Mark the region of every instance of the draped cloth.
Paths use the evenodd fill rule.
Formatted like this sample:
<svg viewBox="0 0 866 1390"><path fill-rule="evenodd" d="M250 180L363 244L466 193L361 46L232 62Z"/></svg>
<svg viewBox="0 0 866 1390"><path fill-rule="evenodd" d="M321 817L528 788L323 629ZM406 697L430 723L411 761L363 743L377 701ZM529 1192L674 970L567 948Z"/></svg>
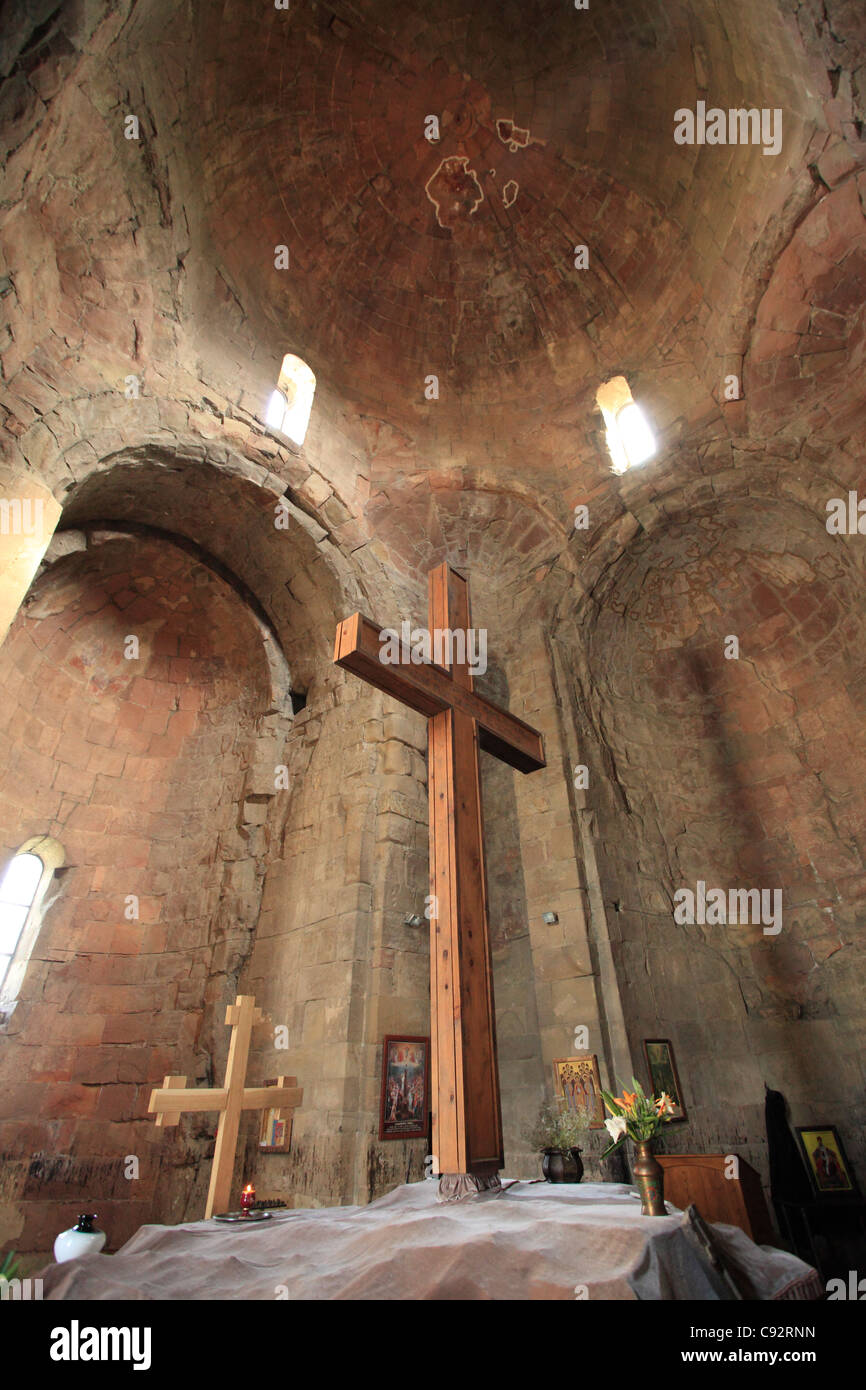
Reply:
<svg viewBox="0 0 866 1390"><path fill-rule="evenodd" d="M642 1217L637 1192L622 1183L547 1184L541 1181L503 1181L501 1190L482 1191L469 1201L439 1203L434 1180L403 1185L370 1205L288 1211L244 1229L208 1220L171 1226L144 1225L115 1255L96 1255L48 1268L42 1273L46 1300L86 1300L426 1300L720 1299L732 1296L693 1237L692 1222L671 1206L667 1217ZM753 1296L762 1299L815 1297L820 1290L812 1268L787 1252L758 1246L735 1227L715 1225L711 1228L730 1256L746 1267Z"/></svg>
<svg viewBox="0 0 866 1390"><path fill-rule="evenodd" d="M499 1174L479 1177L466 1174L448 1174L440 1176L437 1198L438 1202L454 1202L472 1198L484 1191L497 1192L503 1191Z"/></svg>

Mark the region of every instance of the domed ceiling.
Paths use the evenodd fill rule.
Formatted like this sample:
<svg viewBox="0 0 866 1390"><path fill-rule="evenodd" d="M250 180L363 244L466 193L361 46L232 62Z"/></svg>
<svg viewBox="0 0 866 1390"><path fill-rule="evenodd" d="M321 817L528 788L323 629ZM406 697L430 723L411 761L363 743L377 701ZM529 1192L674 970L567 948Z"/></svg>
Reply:
<svg viewBox="0 0 866 1390"><path fill-rule="evenodd" d="M573 453L599 423L592 410L595 387L614 371L642 374L662 424L711 415L724 355L739 352L768 266L815 192L802 158L820 112L796 32L774 7L735 0L721 10L712 2L594 0L588 10L533 0L480 4L361 0L355 5L227 6L215 21L210 7L197 7L197 68L182 129L194 128L191 206L203 206L214 255L263 348L275 364L286 350L300 353L342 402L444 445L447 438L529 446L535 459ZM674 143L674 110L708 96L709 104L781 107L785 116L783 153L766 157L760 147L695 147ZM275 269L274 247L288 247L289 268ZM576 265L575 247L587 246L587 267Z"/></svg>
<svg viewBox="0 0 866 1390"><path fill-rule="evenodd" d="M864 440L863 356L866 351L866 102L866 14L859 0L643 0L592 0L584 11L569 0L336 1L331 4L239 0L217 7L178 0L95 0L91 7L27 0L29 20L0 41L0 70L16 69L8 89L32 107L14 138L32 132L7 160L6 260L14 267L14 297L4 297L14 342L2 361L15 439L32 427L27 456L79 474L99 424L111 454L123 443L112 393L132 370L143 374L143 403L124 423L144 451L158 422L161 446L200 459L202 446L238 447L315 512L341 554L415 577L443 558L503 573L539 574L562 553L585 584L678 496L746 500L758 467L808 476L810 458L851 470ZM648 468L613 475L594 398L599 383L622 373L653 421L661 446ZM675 112L698 105L778 111L783 129L779 154L754 145L677 144ZM317 374L316 398L305 446L296 457L265 432L262 418L284 354L296 352ZM33 413L54 400L21 366L22 346L36 341L44 381L68 402L45 436ZM721 384L734 371L745 398L726 405ZM141 140L125 140L122 125L131 111L141 115ZM576 533L572 508L591 504L591 529ZM287 268L275 266L275 247L286 247Z"/></svg>

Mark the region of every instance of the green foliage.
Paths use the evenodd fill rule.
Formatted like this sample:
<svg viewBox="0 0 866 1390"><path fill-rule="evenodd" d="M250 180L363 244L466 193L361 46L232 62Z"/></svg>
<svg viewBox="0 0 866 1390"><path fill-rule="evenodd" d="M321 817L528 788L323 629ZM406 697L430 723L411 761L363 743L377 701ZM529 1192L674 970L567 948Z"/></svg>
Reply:
<svg viewBox="0 0 866 1390"><path fill-rule="evenodd" d="M0 1278L11 1280L17 1276L17 1272L20 1267L20 1262L15 1257L15 1251L10 1251L6 1253L0 1266Z"/></svg>
<svg viewBox="0 0 866 1390"><path fill-rule="evenodd" d="M524 1129L523 1138L537 1153L552 1149L567 1155L572 1148L578 1148L589 1132L590 1123L588 1114L584 1111L569 1110L561 1100L550 1104L542 1105L533 1126Z"/></svg>

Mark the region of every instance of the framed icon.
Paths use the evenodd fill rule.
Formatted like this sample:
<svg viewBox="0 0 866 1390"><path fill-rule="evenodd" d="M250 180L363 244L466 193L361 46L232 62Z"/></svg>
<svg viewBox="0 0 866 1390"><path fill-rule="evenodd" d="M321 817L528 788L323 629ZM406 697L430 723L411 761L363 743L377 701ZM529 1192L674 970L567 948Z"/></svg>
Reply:
<svg viewBox="0 0 866 1390"><path fill-rule="evenodd" d="M555 1059L553 1063L556 1098L562 1099L569 1110L584 1110L589 1118L591 1128L603 1127L605 1113L597 1058L594 1054L584 1053L561 1059Z"/></svg>
<svg viewBox="0 0 866 1390"><path fill-rule="evenodd" d="M277 1108L264 1109L261 1113L258 1152L276 1152L285 1153L290 1151L292 1130L293 1114L291 1109ZM264 1082L265 1087L276 1086L297 1087L296 1077L280 1077L275 1079L269 1079Z"/></svg>
<svg viewBox="0 0 866 1390"><path fill-rule="evenodd" d="M429 1037L413 1037L388 1035L384 1039L379 1139L426 1138L428 1133L429 1087Z"/></svg>
<svg viewBox="0 0 866 1390"><path fill-rule="evenodd" d="M650 1080L650 1091L656 1098L664 1092L669 1096L674 1108L667 1124L687 1120L687 1115L671 1042L666 1039L644 1040L643 1046Z"/></svg>
<svg viewBox="0 0 866 1390"><path fill-rule="evenodd" d="M795 1132L799 1141L814 1192L820 1198L859 1195L857 1185L848 1163L841 1140L833 1125L817 1126L795 1127Z"/></svg>

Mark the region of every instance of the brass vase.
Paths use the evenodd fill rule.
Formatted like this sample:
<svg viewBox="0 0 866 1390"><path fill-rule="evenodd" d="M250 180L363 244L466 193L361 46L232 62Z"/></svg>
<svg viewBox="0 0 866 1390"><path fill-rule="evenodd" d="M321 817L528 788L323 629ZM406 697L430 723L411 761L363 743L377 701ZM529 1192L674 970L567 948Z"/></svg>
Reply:
<svg viewBox="0 0 866 1390"><path fill-rule="evenodd" d="M664 1197L664 1176L663 1169L654 1156L651 1140L635 1141L636 1154L632 1166L632 1172L642 1200L641 1214L647 1216L666 1216Z"/></svg>

